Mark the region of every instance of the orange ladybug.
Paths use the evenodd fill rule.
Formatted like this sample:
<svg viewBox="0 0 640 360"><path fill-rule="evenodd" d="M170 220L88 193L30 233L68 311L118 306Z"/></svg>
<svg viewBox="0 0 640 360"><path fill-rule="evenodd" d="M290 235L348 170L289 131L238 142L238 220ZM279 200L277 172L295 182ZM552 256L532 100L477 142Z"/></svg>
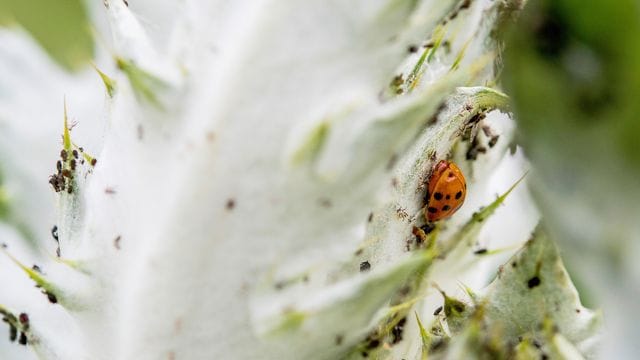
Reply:
<svg viewBox="0 0 640 360"><path fill-rule="evenodd" d="M426 196L427 204L425 211L425 216L428 221L432 222L447 218L454 214L462 205L465 199L466 193L466 182L462 171L453 163L445 160L441 160L433 167L431 175L428 181L428 191Z"/></svg>

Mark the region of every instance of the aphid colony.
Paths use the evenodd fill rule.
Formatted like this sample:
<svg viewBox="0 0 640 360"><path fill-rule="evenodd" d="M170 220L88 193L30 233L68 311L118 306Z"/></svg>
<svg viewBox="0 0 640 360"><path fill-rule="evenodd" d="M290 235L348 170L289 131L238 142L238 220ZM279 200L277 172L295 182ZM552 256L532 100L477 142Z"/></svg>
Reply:
<svg viewBox="0 0 640 360"><path fill-rule="evenodd" d="M69 151L63 148L60 153L60 159L56 163L56 173L49 177L49 182L57 193L65 191L70 194L73 192L74 186L74 178L77 166L85 164L85 159L92 167L96 165L97 160L84 153L83 149L82 147Z"/></svg>
<svg viewBox="0 0 640 360"><path fill-rule="evenodd" d="M27 345L28 341L27 333L29 330L29 316L25 313L20 313L17 317L12 313L0 308L0 314L3 315L2 320L9 325L9 340L12 342L18 340L19 344L23 345Z"/></svg>

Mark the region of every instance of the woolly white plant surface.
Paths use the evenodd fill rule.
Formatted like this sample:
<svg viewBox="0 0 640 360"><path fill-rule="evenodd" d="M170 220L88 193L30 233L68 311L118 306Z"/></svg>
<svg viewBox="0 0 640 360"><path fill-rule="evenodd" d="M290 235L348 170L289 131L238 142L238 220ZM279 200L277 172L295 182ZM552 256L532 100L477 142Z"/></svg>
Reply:
<svg viewBox="0 0 640 360"><path fill-rule="evenodd" d="M10 331L16 331L28 348L1 340L0 353L16 358L73 359L250 359L423 358L428 351L453 359L478 322L448 314L446 319L430 315L442 300L437 288L448 294L480 291L496 273L497 267L526 242L539 219L526 190L527 162L511 141L514 127L506 96L495 85L501 44L493 36L519 5L496 1L234 1L127 4L114 0L92 8L97 37L107 45L96 61L96 68L71 77L58 68L21 31L3 31L2 72L0 107L3 213L2 239L7 257L0 259L1 307ZM441 158L457 162L467 176L468 194L463 208L428 234L422 232L425 185L432 166ZM545 302L530 317L530 325L558 321L556 335L537 339L546 349L561 346L559 353L593 356L593 346L585 346L597 327L576 335L585 322L549 317ZM486 291L487 302L465 309L492 325L498 309L520 312L521 288L494 282ZM494 335L507 330L510 341L500 345L504 355L526 347L532 329L512 324L493 326ZM553 265L563 277L556 286L571 295L557 299L561 308L582 309L556 255L539 260L542 271ZM59 244L50 238L53 224Z"/></svg>

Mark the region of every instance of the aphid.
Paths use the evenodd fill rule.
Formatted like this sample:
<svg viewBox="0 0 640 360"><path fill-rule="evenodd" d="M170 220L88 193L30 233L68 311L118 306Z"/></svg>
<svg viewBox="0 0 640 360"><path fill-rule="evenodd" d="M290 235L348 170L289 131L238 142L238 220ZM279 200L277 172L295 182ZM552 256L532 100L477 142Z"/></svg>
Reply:
<svg viewBox="0 0 640 360"><path fill-rule="evenodd" d="M13 342L17 339L17 328L11 324L9 324L10 330L10 341Z"/></svg>
<svg viewBox="0 0 640 360"><path fill-rule="evenodd" d="M463 174L459 168L453 163L445 160L440 160L433 168L432 173L428 181L427 204L425 208L425 217L430 222L436 221L450 217L454 213L461 207L465 199L466 193L466 182Z"/></svg>
<svg viewBox="0 0 640 360"><path fill-rule="evenodd" d="M51 234L53 238L57 241L59 240L58 235L58 229L57 225L54 225L51 230Z"/></svg>
<svg viewBox="0 0 640 360"><path fill-rule="evenodd" d="M397 215L400 219L405 220L408 218L409 218L409 214L407 213L406 208L402 207L397 207L396 210Z"/></svg>
<svg viewBox="0 0 640 360"><path fill-rule="evenodd" d="M365 262L360 263L360 270L361 272L365 272L369 270L370 270L371 266L369 262L367 261L363 261Z"/></svg>
<svg viewBox="0 0 640 360"><path fill-rule="evenodd" d="M28 341L26 334L23 331L22 333L21 331L20 336L18 341L20 345L27 345Z"/></svg>
<svg viewBox="0 0 640 360"><path fill-rule="evenodd" d="M235 206L235 200L232 198L231 198L227 200L226 207L227 210L232 210Z"/></svg>
<svg viewBox="0 0 640 360"><path fill-rule="evenodd" d="M53 294L48 292L44 292L50 302L50 303L55 304L58 302L57 297Z"/></svg>
<svg viewBox="0 0 640 360"><path fill-rule="evenodd" d="M403 335L404 327L406 323L406 317L404 317L392 328L391 333L392 337L391 342L391 344L396 344L401 341L402 341L403 337Z"/></svg>
<svg viewBox="0 0 640 360"><path fill-rule="evenodd" d="M20 313L19 316L19 320L22 325L26 328L28 328L29 324L29 318L27 314L25 313Z"/></svg>
<svg viewBox="0 0 640 360"><path fill-rule="evenodd" d="M64 189L65 182L64 177L60 174L54 174L49 177L49 182L57 193Z"/></svg>
<svg viewBox="0 0 640 360"><path fill-rule="evenodd" d="M539 277L537 276L535 276L528 280L527 284L529 289L536 287L540 285L541 281Z"/></svg>

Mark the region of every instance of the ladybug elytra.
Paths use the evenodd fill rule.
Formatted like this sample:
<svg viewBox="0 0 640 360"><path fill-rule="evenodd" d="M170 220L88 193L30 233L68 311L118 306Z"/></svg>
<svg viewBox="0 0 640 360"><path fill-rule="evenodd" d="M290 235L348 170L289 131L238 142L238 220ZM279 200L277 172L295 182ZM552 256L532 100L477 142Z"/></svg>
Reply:
<svg viewBox="0 0 640 360"><path fill-rule="evenodd" d="M428 181L427 204L425 208L425 216L428 221L432 222L447 218L454 214L462 205L465 199L466 193L466 182L462 171L453 163L445 160L441 160L433 167L431 175Z"/></svg>

